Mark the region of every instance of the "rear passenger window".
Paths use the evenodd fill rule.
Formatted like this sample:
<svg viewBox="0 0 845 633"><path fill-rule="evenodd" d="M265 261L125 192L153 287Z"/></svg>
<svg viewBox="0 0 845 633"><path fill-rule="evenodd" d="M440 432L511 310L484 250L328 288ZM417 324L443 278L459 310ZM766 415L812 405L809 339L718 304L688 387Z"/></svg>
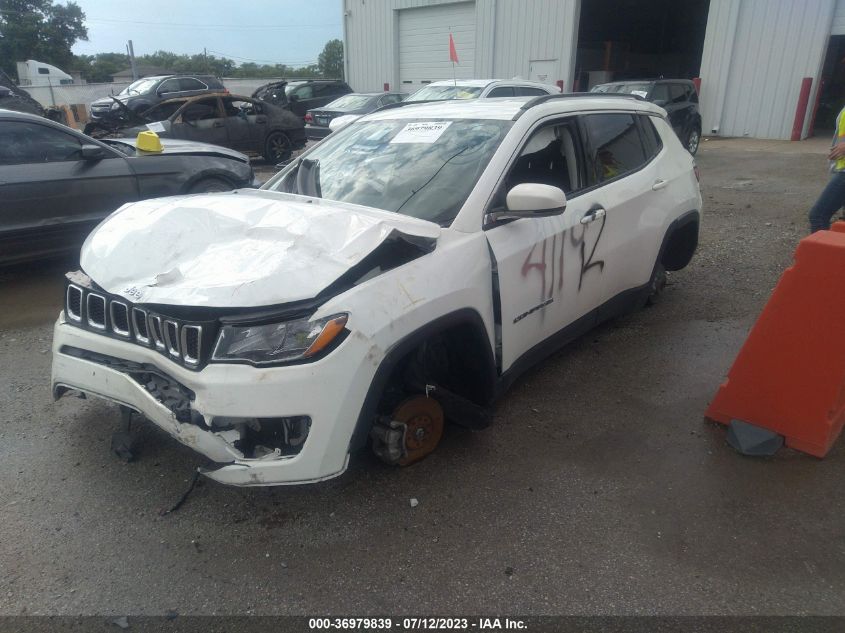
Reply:
<svg viewBox="0 0 845 633"><path fill-rule="evenodd" d="M688 96L687 91L685 86L680 84L671 84L671 103L682 103L686 101Z"/></svg>
<svg viewBox="0 0 845 633"><path fill-rule="evenodd" d="M543 90L538 88L524 87L517 87L517 96L544 96L548 94L547 92Z"/></svg>
<svg viewBox="0 0 845 633"><path fill-rule="evenodd" d="M642 127L647 154L650 157L656 156L659 153L663 146L662 140L653 123L650 116L644 115L640 115L640 120Z"/></svg>
<svg viewBox="0 0 845 633"><path fill-rule="evenodd" d="M503 97L510 97L514 96L514 87L496 87L488 94L488 98Z"/></svg>
<svg viewBox="0 0 845 633"><path fill-rule="evenodd" d="M205 84L196 79L192 78L183 77L179 79L179 86L182 91L187 91L204 90L208 87Z"/></svg>
<svg viewBox="0 0 845 633"><path fill-rule="evenodd" d="M633 114L610 113L608 114L594 114L585 116L584 121L590 141L591 150L590 161L599 182L604 182L638 169L646 162L646 154Z"/></svg>

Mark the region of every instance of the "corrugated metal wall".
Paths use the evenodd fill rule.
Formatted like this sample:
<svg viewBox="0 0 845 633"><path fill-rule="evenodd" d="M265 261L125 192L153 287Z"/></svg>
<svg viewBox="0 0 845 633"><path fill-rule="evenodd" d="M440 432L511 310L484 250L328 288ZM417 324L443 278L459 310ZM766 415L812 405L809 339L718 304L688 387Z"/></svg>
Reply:
<svg viewBox="0 0 845 633"><path fill-rule="evenodd" d="M709 134L715 130L721 136L743 136L771 139L790 139L802 78L813 77L813 86L802 138L809 128L813 103L831 28L836 0L711 0L701 70L701 105L704 133Z"/></svg>
<svg viewBox="0 0 845 633"><path fill-rule="evenodd" d="M572 87L581 0L475 0L476 22L474 67L473 76L477 78L511 78L515 76L529 78L531 60L557 60L557 79L563 79L567 87ZM347 65L347 80L355 91L380 90L385 82L400 90L398 60L398 23L400 9L453 3L457 0L343 0ZM448 61L448 42L443 43L444 56ZM438 79L450 79L450 74Z"/></svg>
<svg viewBox="0 0 845 633"><path fill-rule="evenodd" d="M831 33L833 35L845 35L845 0L837 0L832 24Z"/></svg>

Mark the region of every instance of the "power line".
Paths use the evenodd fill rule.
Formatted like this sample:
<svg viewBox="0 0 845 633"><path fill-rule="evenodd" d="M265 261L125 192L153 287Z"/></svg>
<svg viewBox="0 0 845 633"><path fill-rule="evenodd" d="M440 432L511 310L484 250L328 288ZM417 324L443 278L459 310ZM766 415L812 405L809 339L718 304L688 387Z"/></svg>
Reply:
<svg viewBox="0 0 845 633"><path fill-rule="evenodd" d="M317 60L301 61L292 61L284 62L273 60L268 60L249 58L242 57L231 55L218 51L208 49L208 52L211 53L223 56L223 57L240 61L257 62L275 64L290 66L291 65L307 65L316 64Z"/></svg>

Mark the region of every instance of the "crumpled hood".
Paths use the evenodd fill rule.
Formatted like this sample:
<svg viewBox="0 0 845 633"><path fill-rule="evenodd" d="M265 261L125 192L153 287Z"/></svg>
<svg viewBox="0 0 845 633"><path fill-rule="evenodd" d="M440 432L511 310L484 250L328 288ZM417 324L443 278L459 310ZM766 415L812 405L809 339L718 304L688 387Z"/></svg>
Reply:
<svg viewBox="0 0 845 633"><path fill-rule="evenodd" d="M110 293L120 295L133 302L189 306L228 307L259 307L312 299L387 240L402 240L421 253L432 248L442 229L430 222L366 207L304 198L275 192L242 190L235 192L154 199L125 205L103 221L87 238L81 251L81 266L94 282Z"/></svg>

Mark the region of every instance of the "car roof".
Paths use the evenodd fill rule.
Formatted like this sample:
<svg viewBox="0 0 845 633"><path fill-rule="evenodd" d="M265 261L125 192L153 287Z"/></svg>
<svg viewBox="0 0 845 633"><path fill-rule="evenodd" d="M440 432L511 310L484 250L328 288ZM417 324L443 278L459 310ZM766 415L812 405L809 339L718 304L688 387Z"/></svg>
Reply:
<svg viewBox="0 0 845 633"><path fill-rule="evenodd" d="M524 110L532 110L535 106L540 114L573 113L589 110L634 110L664 116L664 111L654 104L633 97L607 96L600 94L580 93L575 95L566 95L543 97L520 97L492 99L451 100L424 102L402 102L401 107L386 107L366 116L367 120L422 119L426 118L447 119L515 120ZM531 108L524 107L531 102Z"/></svg>

